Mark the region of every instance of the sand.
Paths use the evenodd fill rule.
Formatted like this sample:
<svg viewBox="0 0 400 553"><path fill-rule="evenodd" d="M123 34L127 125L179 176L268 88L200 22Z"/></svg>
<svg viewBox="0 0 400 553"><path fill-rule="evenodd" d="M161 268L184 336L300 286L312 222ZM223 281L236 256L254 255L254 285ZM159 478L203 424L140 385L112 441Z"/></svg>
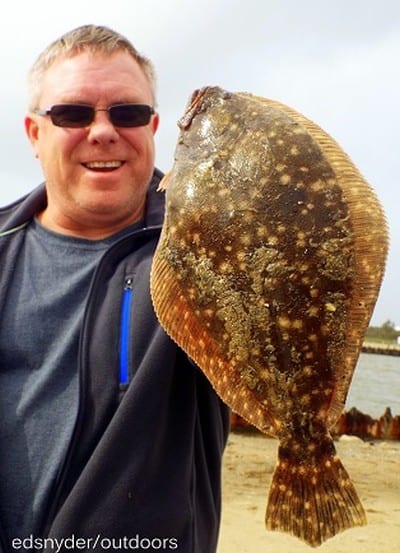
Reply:
<svg viewBox="0 0 400 553"><path fill-rule="evenodd" d="M223 500L222 521L218 553L302 553L316 551L323 553L398 553L400 549L400 441L385 441L365 442L356 437L344 436L335 443L338 453L355 485L367 515L368 525L344 531L326 542L316 549L308 546L296 538L280 532L266 531L264 525L264 515L269 484L274 467L277 451L277 441L266 437L258 433L244 433L232 432L229 438L224 458L223 475Z"/></svg>

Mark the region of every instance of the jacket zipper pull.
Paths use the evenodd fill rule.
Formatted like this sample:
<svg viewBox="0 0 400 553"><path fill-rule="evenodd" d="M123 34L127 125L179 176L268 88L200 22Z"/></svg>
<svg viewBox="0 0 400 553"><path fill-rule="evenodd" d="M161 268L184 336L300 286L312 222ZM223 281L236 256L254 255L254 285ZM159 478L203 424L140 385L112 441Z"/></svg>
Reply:
<svg viewBox="0 0 400 553"><path fill-rule="evenodd" d="M121 388L125 389L129 383L129 354L130 350L131 318L131 314L133 294L133 277L126 277L124 285L124 289L122 301L120 329L120 344L119 367L119 380Z"/></svg>

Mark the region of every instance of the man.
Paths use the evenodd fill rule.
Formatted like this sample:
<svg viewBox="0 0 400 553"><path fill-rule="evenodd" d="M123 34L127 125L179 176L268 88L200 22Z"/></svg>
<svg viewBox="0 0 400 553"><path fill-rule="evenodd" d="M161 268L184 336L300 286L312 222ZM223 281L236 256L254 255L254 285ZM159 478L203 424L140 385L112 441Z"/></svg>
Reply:
<svg viewBox="0 0 400 553"><path fill-rule="evenodd" d="M0 417L0 532L2 549L88 550L124 549L212 553L216 547L220 510L220 464L228 430L228 412L196 366L171 341L156 322L149 294L149 272L163 217L163 195L156 191L162 175L154 166L154 137L159 119L155 109L154 75L152 65L122 36L105 27L87 25L71 31L49 46L36 62L30 74L29 111L24 124L32 147L42 167L46 182L23 199L0 211Z"/></svg>

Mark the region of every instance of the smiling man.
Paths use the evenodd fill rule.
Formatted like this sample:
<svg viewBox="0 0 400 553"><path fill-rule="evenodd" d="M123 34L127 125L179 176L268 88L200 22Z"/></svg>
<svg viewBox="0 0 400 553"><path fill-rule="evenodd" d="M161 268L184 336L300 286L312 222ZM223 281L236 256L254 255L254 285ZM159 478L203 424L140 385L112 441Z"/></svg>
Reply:
<svg viewBox="0 0 400 553"><path fill-rule="evenodd" d="M216 549L220 512L220 462L227 435L229 414L199 370L160 328L153 311L149 291L149 273L164 214L163 195L156 191L163 174L154 167L154 135L158 126L152 64L124 37L105 27L87 25L69 32L49 46L33 65L29 82L29 112L25 120L26 132L43 170L45 182L22 199L0 210L0 451L0 550L11 551L16 548L56 550L119 550L123 548L152 551L177 550L182 553L212 553Z"/></svg>
<svg viewBox="0 0 400 553"><path fill-rule="evenodd" d="M34 150L42 165L47 184L48 206L38 217L41 223L51 229L70 234L92 238L102 238L119 230L143 217L147 187L153 172L154 160L154 144L153 137L158 125L158 115L153 112L154 96L152 83L135 58L126 50L118 50L106 56L101 52L83 50L70 57L62 56L56 59L43 74L39 95L32 99L32 112L25 118L26 129ZM122 109L122 116L129 117L128 105L135 117L135 108L147 107L149 116L143 125L114 125L112 121L113 110ZM91 116L79 128L79 119L72 128L68 124L68 116L78 118L80 105L91 109ZM52 121L52 111L44 108L64 106L64 119ZM66 109L74 110L71 116ZM35 104L43 109L38 110Z"/></svg>

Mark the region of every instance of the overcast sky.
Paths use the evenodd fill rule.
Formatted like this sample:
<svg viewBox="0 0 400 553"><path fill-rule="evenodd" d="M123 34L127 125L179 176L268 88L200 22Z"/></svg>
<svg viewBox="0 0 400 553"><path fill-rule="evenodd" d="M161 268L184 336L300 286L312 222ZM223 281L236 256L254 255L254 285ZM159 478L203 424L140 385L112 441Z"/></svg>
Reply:
<svg viewBox="0 0 400 553"><path fill-rule="evenodd" d="M157 138L157 165L165 171L171 166L178 131L176 125L193 90L206 85L218 85L232 91L247 91L284 102L318 123L338 141L375 189L385 209L391 232L391 247L384 282L371 323L380 325L388 319L400 325L400 215L400 159L397 133L400 128L400 3L396 0L115 0L73 0L60 4L50 0L20 1L7 2L3 10L0 43L2 74L0 93L0 108L2 128L0 205L4 205L32 189L42 178L38 162L33 157L23 129L26 100L25 82L28 69L42 49L64 32L82 24L91 23L107 25L127 36L137 48L153 60L158 71L158 98L161 125Z"/></svg>

